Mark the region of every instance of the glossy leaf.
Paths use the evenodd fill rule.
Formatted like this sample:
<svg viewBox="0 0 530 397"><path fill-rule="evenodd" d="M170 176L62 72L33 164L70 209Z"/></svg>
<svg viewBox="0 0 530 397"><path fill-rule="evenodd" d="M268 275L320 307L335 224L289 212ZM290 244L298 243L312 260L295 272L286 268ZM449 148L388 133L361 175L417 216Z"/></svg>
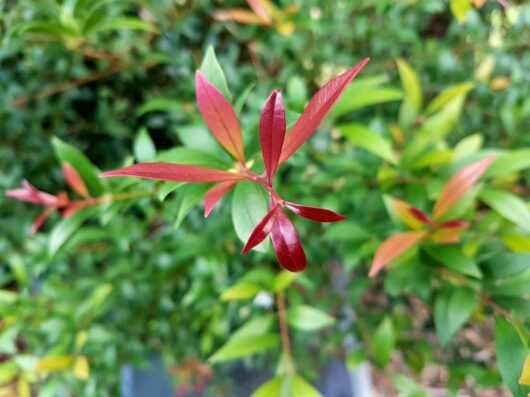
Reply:
<svg viewBox="0 0 530 397"><path fill-rule="evenodd" d="M335 319L326 313L313 307L305 305L299 305L288 308L287 313L287 320L290 326L302 331L315 331L332 325L335 321Z"/></svg>
<svg viewBox="0 0 530 397"><path fill-rule="evenodd" d="M514 223L525 230L530 231L530 211L527 204L522 199L511 193L499 190L488 189L482 191L479 196L484 202L503 217L508 220Z"/></svg>
<svg viewBox="0 0 530 397"><path fill-rule="evenodd" d="M233 156L240 161L244 161L244 152L241 131L239 121L235 112L231 105L218 89L210 83L200 71L196 71L196 93L198 106L205 121L212 133L222 146Z"/></svg>
<svg viewBox="0 0 530 397"><path fill-rule="evenodd" d="M450 87L445 90L433 99L428 105L426 110L428 113L432 113L436 112L444 107L448 103L457 96L462 94L466 94L475 87L475 84L471 82L465 82Z"/></svg>
<svg viewBox="0 0 530 397"><path fill-rule="evenodd" d="M248 239L241 253L244 254L262 242L270 233L273 225L276 219L276 215L279 210L277 206L269 211L266 215L256 226L253 230Z"/></svg>
<svg viewBox="0 0 530 397"><path fill-rule="evenodd" d="M412 216L422 223L426 225L431 225L432 223L425 213L424 213L420 210L414 207L413 207L409 210Z"/></svg>
<svg viewBox="0 0 530 397"><path fill-rule="evenodd" d="M283 380L284 379L280 377L276 377L271 379L259 387L254 391L250 397L262 397L281 396L281 392Z"/></svg>
<svg viewBox="0 0 530 397"><path fill-rule="evenodd" d="M98 177L99 172L97 169L80 150L73 146L64 142L58 138L54 137L51 141L57 156L61 161L70 163L78 172L90 191L100 194L104 192L104 187L101 180Z"/></svg>
<svg viewBox="0 0 530 397"><path fill-rule="evenodd" d="M274 333L246 336L240 336L236 338L233 337L214 354L207 360L213 364L225 361L233 360L239 358L247 356L270 349L279 345L280 343L280 336Z"/></svg>
<svg viewBox="0 0 530 397"><path fill-rule="evenodd" d="M63 174L65 179L69 186L78 194L82 197L85 198L89 196L89 193L85 184L83 180L79 174L71 164L67 162L62 163Z"/></svg>
<svg viewBox="0 0 530 397"><path fill-rule="evenodd" d="M359 73L369 60L368 57L344 73L325 84L313 97L309 102L304 111L287 136L284 143L280 160L280 164L286 160L314 133L352 79Z"/></svg>
<svg viewBox="0 0 530 397"><path fill-rule="evenodd" d="M423 239L428 233L424 231L412 231L397 234L384 241L379 247L375 255L369 274L370 277L373 277L390 262Z"/></svg>
<svg viewBox="0 0 530 397"><path fill-rule="evenodd" d="M392 319L387 315L380 324L373 335L372 344L372 349L375 362L379 368L383 368L388 363L391 358L395 342L395 333Z"/></svg>
<svg viewBox="0 0 530 397"><path fill-rule="evenodd" d="M268 206L269 200L264 189L256 183L252 182L240 182L235 188L232 197L232 220L237 235L242 242L246 243L255 228L261 221L269 211ZM254 248L259 251L265 252L269 242L265 241Z"/></svg>
<svg viewBox="0 0 530 397"><path fill-rule="evenodd" d="M207 50L202 62L200 69L206 79L211 82L213 86L217 87L226 99L231 100L231 93L230 93L225 75L217 58L213 46L208 46Z"/></svg>
<svg viewBox="0 0 530 397"><path fill-rule="evenodd" d="M141 128L136 136L134 141L133 150L135 157L138 162L144 162L153 161L156 155L156 149L154 144L149 134L145 128Z"/></svg>
<svg viewBox="0 0 530 397"><path fill-rule="evenodd" d="M524 343L514 326L505 319L498 317L495 322L495 343L497 363L503 380L512 392L514 397L526 397L530 392L530 387L519 384L519 377L521 373L527 356L529 352L527 342Z"/></svg>
<svg viewBox="0 0 530 397"><path fill-rule="evenodd" d="M477 303L478 299L474 292L463 288L457 288L450 292L443 292L438 295L435 302L434 315L436 330L441 342L444 347L455 334L464 324L469 318Z"/></svg>
<svg viewBox="0 0 530 397"><path fill-rule="evenodd" d="M48 252L50 258L52 258L72 235L76 231L81 227L81 225L97 212L98 208L96 207L88 207L77 212L73 215L57 223L51 232L49 237Z"/></svg>
<svg viewBox="0 0 530 397"><path fill-rule="evenodd" d="M298 215L305 218L316 222L320 222L324 223L329 222L337 222L345 220L346 216L338 214L330 210L316 207L305 206L288 202L284 205L288 208L293 212Z"/></svg>
<svg viewBox="0 0 530 397"><path fill-rule="evenodd" d="M281 266L287 270L293 272L303 271L306 266L306 257L297 233L293 225L287 216L282 210L277 210L275 220L271 229L271 237L275 253Z"/></svg>
<svg viewBox="0 0 530 397"><path fill-rule="evenodd" d="M266 334L272 327L277 320L276 316L272 314L268 314L255 317L248 321L242 326L233 333L231 337L235 339L250 336Z"/></svg>
<svg viewBox="0 0 530 397"><path fill-rule="evenodd" d="M281 92L277 89L268 98L262 110L259 125L259 133L262 153L265 166L269 181L271 184L277 169L281 153L285 135L286 125L285 109L283 104Z"/></svg>
<svg viewBox="0 0 530 397"><path fill-rule="evenodd" d="M466 166L460 170L447 182L435 205L433 213L433 218L437 220L444 216L462 197L478 180L491 164L495 158L493 154Z"/></svg>
<svg viewBox="0 0 530 397"><path fill-rule="evenodd" d="M233 181L228 181L226 182L222 182L216 185L209 190L204 197L205 205L204 212L204 216L207 217L211 212L214 208L217 203L232 189L237 182Z"/></svg>
<svg viewBox="0 0 530 397"><path fill-rule="evenodd" d="M317 389L300 376L296 375L293 379L292 383L291 396L316 397L324 397Z"/></svg>
<svg viewBox="0 0 530 397"><path fill-rule="evenodd" d="M389 140L384 138L379 134L360 124L354 123L350 124L345 124L338 127L339 131L351 142L357 145L375 155L393 164L397 164L398 160L394 152L392 144Z"/></svg>
<svg viewBox="0 0 530 397"><path fill-rule="evenodd" d="M252 298L261 291L261 288L256 284L245 282L240 282L227 289L222 293L220 297L221 301L246 300Z"/></svg>
<svg viewBox="0 0 530 397"><path fill-rule="evenodd" d="M455 247L443 246L438 246L434 247L430 247L426 249L427 253L432 257L448 268L449 268L461 274L477 278L482 278L482 273L474 260L465 255L462 251Z"/></svg>
<svg viewBox="0 0 530 397"><path fill-rule="evenodd" d="M144 163L133 165L119 169L106 172L100 175L104 178L120 176L129 176L147 179L161 180L177 182L205 183L227 181L235 181L245 179L242 175L231 172L190 165L163 163Z"/></svg>

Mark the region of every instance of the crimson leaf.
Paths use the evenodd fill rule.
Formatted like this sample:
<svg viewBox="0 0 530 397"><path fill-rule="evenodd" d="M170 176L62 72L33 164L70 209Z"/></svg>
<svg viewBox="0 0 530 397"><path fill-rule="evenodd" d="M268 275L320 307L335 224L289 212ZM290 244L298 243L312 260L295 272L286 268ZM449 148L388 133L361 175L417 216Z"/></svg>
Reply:
<svg viewBox="0 0 530 397"><path fill-rule="evenodd" d="M280 265L287 270L293 272L299 272L304 270L306 266L306 257L297 233L293 225L285 213L280 209L276 211L275 220L271 229L271 236L273 247Z"/></svg>
<svg viewBox="0 0 530 397"><path fill-rule="evenodd" d="M286 125L285 109L283 104L281 92L276 89L267 100L262 110L260 119L259 128L260 140L263 158L269 181L271 183L278 166L280 156L285 135Z"/></svg>
<svg viewBox="0 0 530 397"><path fill-rule="evenodd" d="M214 208L218 201L227 193L228 193L237 182L235 181L225 181L227 182L222 182L218 184L213 187L206 193L204 197L205 203L204 213L205 217L209 217L208 216Z"/></svg>
<svg viewBox="0 0 530 397"><path fill-rule="evenodd" d="M271 231L272 227L275 222L277 212L282 212L277 205L271 209L261 221L256 226L250 235L241 253L244 254L259 244L268 236Z"/></svg>
<svg viewBox="0 0 530 397"><path fill-rule="evenodd" d="M284 205L296 214L305 218L318 222L338 222L346 219L346 216L341 215L334 212L330 210L316 207L304 206L288 202Z"/></svg>

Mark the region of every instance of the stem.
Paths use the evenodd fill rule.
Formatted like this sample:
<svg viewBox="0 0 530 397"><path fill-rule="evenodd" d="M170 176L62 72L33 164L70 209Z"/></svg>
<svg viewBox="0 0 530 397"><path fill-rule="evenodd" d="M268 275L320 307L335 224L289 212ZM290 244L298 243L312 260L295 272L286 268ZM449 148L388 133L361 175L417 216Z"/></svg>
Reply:
<svg viewBox="0 0 530 397"><path fill-rule="evenodd" d="M295 369L292 356L292 350L286 316L286 299L284 291L279 291L277 294L277 301L278 309L277 313L279 321L281 334L282 346L283 353L286 359L286 364L287 366L286 371L289 376L295 373Z"/></svg>

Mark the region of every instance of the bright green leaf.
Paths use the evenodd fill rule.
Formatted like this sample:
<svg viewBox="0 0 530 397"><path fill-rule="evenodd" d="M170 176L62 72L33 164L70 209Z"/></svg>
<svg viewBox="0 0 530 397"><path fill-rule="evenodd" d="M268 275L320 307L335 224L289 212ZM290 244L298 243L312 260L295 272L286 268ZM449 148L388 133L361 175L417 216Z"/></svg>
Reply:
<svg viewBox="0 0 530 397"><path fill-rule="evenodd" d="M299 305L288 308L287 313L287 320L290 325L295 328L302 331L315 331L332 325L335 321L335 319L326 313L307 305Z"/></svg>
<svg viewBox="0 0 530 397"><path fill-rule="evenodd" d="M393 164L396 164L398 160L393 150L393 147L391 141L384 138L375 132L360 124L351 123L353 124L345 124L338 127L339 131L351 142L376 155Z"/></svg>
<svg viewBox="0 0 530 397"><path fill-rule="evenodd" d="M527 204L522 199L511 193L505 191L489 189L484 189L479 193L480 198L489 206L503 217L524 229L530 231L530 211Z"/></svg>
<svg viewBox="0 0 530 397"><path fill-rule="evenodd" d="M281 272L277 274L272 283L271 290L271 291L276 292L284 290L298 277L298 273L291 272L283 270Z"/></svg>
<svg viewBox="0 0 530 397"><path fill-rule="evenodd" d="M391 358L395 342L395 333L392 319L388 316L386 316L376 330L372 340L372 350L375 363L378 367L383 368L388 363Z"/></svg>
<svg viewBox="0 0 530 397"><path fill-rule="evenodd" d="M261 291L261 287L258 285L246 282L240 282L226 290L221 294L220 299L223 301L244 300L252 298Z"/></svg>
<svg viewBox="0 0 530 397"><path fill-rule="evenodd" d="M176 219L174 225L175 228L178 228L186 216L198 202L200 202L204 195L206 193L210 186L202 184L188 184L179 189L177 205L177 214Z"/></svg>
<svg viewBox="0 0 530 397"><path fill-rule="evenodd" d="M150 161L154 159L156 155L156 149L154 144L149 134L145 128L142 128L137 134L134 141L133 150L135 157L138 162L146 162Z"/></svg>
<svg viewBox="0 0 530 397"><path fill-rule="evenodd" d="M451 0L450 5L451 11L460 23L463 23L472 7L472 3L471 0Z"/></svg>
<svg viewBox="0 0 530 397"><path fill-rule="evenodd" d="M54 226L49 236L48 253L50 258L52 258L66 242L82 225L85 222L91 217L97 213L98 209L97 207L88 207L80 210L69 217L62 220Z"/></svg>
<svg viewBox="0 0 530 397"><path fill-rule="evenodd" d="M218 363L224 361L232 360L267 350L277 346L280 344L280 335L271 333L267 334L240 337L236 338L232 338L225 344L213 355L208 359L212 363Z"/></svg>
<svg viewBox="0 0 530 397"><path fill-rule="evenodd" d="M225 75L219 63L214 50L213 46L209 46L207 50L200 68L201 71L204 75L225 97L229 101L231 101L232 97L230 92L228 86Z"/></svg>
<svg viewBox="0 0 530 397"><path fill-rule="evenodd" d="M426 248L428 254L445 266L457 272L471 277L482 278L482 274L474 261L470 258L463 254L461 250L453 246L437 246Z"/></svg>
<svg viewBox="0 0 530 397"><path fill-rule="evenodd" d="M464 324L468 319L472 313L477 303L477 297L472 291L462 288L456 288L449 292L445 291L438 294L435 303L434 317L436 330L441 342L442 346L446 346L449 341Z"/></svg>

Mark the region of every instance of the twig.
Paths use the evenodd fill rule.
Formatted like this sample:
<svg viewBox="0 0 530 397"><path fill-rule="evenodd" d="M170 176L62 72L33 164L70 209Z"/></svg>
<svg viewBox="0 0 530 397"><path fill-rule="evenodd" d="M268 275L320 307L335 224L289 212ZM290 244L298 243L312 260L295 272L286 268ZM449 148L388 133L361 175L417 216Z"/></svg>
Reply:
<svg viewBox="0 0 530 397"><path fill-rule="evenodd" d="M281 336L282 342L282 348L286 361L286 371L288 375L295 374L295 369L292 356L292 350L288 327L286 317L286 301L285 294L282 290L277 293L277 298L278 310L277 312L280 325Z"/></svg>

